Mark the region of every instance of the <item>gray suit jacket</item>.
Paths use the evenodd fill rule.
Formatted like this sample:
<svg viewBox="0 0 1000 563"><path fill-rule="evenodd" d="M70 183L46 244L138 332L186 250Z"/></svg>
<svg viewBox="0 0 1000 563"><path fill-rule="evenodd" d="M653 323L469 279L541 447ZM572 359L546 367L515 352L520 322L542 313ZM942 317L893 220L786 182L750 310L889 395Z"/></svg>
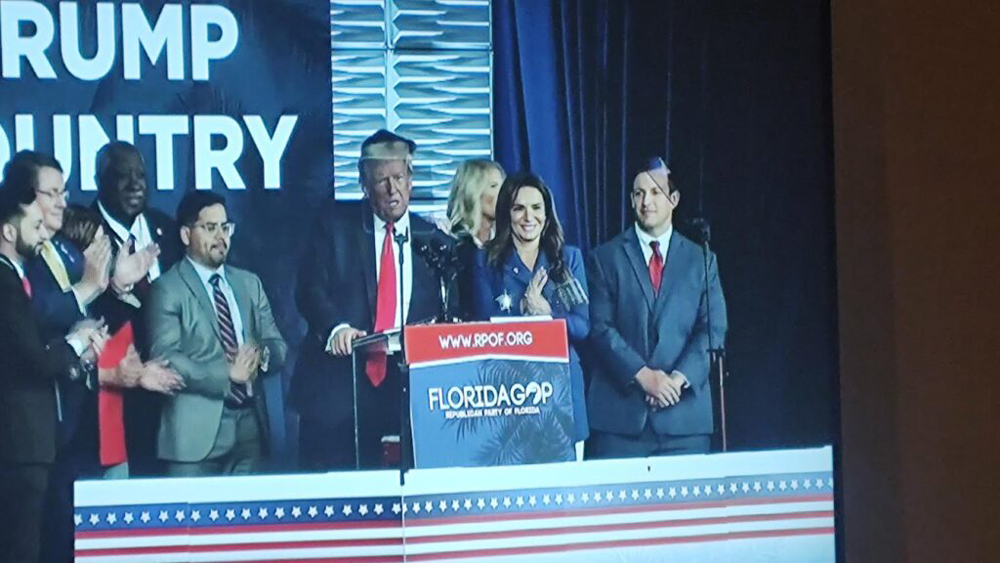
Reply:
<svg viewBox="0 0 1000 563"><path fill-rule="evenodd" d="M631 228L593 251L589 258L587 276L590 288L591 344L597 360L588 394L588 405L591 427L601 431L633 435L639 434L649 418L656 433L663 435L687 435L710 434L713 429L711 389L709 383L709 337L707 320L710 308L713 345L721 347L727 330L726 308L714 254L708 255L709 277L707 292L705 280L705 256L702 248L675 230L670 241L659 293L654 295L647 268L635 229ZM633 378L643 365L669 372L676 370L686 375L691 387L683 391L680 403L664 409L651 409L644 403L644 392Z"/></svg>
<svg viewBox="0 0 1000 563"><path fill-rule="evenodd" d="M228 363L225 356L214 306L198 274L187 259L182 259L152 285L149 303L145 306L151 340L151 357L167 359L174 370L183 377L186 388L173 397L167 397L162 411L158 439L158 455L161 459L180 462L192 462L204 460L213 447L222 416L225 397L230 385ZM284 362L287 346L276 326L268 299L257 275L225 265L225 274L235 296L243 324L245 340L269 348L269 373L279 373ZM255 404L266 446L268 424L262 383L254 387L258 395Z"/></svg>

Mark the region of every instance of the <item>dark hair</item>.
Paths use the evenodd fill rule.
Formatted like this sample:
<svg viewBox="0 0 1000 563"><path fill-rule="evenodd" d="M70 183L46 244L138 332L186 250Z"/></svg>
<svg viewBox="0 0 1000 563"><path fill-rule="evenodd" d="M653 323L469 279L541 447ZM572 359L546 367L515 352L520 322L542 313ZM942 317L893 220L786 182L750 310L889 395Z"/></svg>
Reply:
<svg viewBox="0 0 1000 563"><path fill-rule="evenodd" d="M368 147L373 144L390 143L401 142L406 144L411 155L415 153L417 147L415 142L411 140L384 129L380 129L368 137L362 142L361 149L362 156Z"/></svg>
<svg viewBox="0 0 1000 563"><path fill-rule="evenodd" d="M62 168L57 160L46 154L29 150L24 150L15 154L3 168L3 174L0 180L0 222L7 223L23 213L23 206L29 205L35 200L39 173L42 168L50 167L62 172Z"/></svg>
<svg viewBox="0 0 1000 563"><path fill-rule="evenodd" d="M99 213L92 208L70 203L64 211L64 219L62 228L60 232L82 252L92 243L98 229L102 224L102 219Z"/></svg>
<svg viewBox="0 0 1000 563"><path fill-rule="evenodd" d="M651 156L641 160L634 168L634 172L631 177L632 181L628 186L628 192L631 193L633 189L634 179L640 174L644 172L665 168L669 170L664 160L658 156ZM677 189L673 181L673 174L669 172L667 181L666 192L668 195L672 193Z"/></svg>
<svg viewBox="0 0 1000 563"><path fill-rule="evenodd" d="M514 250L514 246L510 212L518 193L522 188L531 187L538 189L542 195L546 216L546 222L540 236L540 249L549 261L549 277L556 281L565 281L565 266L563 258L564 235L554 205L551 191L540 177L529 172L516 174L505 179L497 197L495 218L495 237L485 245L490 267L500 268Z"/></svg>
<svg viewBox="0 0 1000 563"><path fill-rule="evenodd" d="M213 205L221 205L226 206L225 199L220 195L211 191L204 191L196 190L187 192L182 199L177 210L177 219L178 225L192 227L197 220L202 210Z"/></svg>
<svg viewBox="0 0 1000 563"><path fill-rule="evenodd" d="M110 171L112 160L115 155L126 154L138 154L141 160L141 154L135 146L125 141L113 141L100 148L96 156L96 178L99 192L106 186L105 181Z"/></svg>

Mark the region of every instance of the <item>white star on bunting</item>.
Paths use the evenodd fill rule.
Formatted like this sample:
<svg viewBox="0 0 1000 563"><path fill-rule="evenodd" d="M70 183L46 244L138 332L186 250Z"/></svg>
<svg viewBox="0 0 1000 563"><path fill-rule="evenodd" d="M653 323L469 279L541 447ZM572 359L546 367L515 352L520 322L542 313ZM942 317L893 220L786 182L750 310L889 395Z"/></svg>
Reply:
<svg viewBox="0 0 1000 563"><path fill-rule="evenodd" d="M83 523L83 519L81 515L77 513L78 514L74 514L74 522L75 526L79 526Z"/></svg>
<svg viewBox="0 0 1000 563"><path fill-rule="evenodd" d="M343 513L345 517L349 517L352 514L353 510L351 505L348 504L343 506L342 513Z"/></svg>
<svg viewBox="0 0 1000 563"><path fill-rule="evenodd" d="M359 515L364 516L368 514L369 510L367 506L367 505L364 504L359 507L358 511Z"/></svg>
<svg viewBox="0 0 1000 563"><path fill-rule="evenodd" d="M99 517L96 513L91 515L89 521L91 525L96 526L100 521Z"/></svg>
<svg viewBox="0 0 1000 563"><path fill-rule="evenodd" d="M200 511L196 510L192 512L191 516L191 520L195 522L197 522L201 519Z"/></svg>

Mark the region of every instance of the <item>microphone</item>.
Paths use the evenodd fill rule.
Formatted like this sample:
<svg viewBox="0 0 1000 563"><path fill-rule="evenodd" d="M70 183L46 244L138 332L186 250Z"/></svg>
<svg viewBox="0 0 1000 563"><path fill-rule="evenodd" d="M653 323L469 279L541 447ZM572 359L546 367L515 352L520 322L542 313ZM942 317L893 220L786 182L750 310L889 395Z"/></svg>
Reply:
<svg viewBox="0 0 1000 563"><path fill-rule="evenodd" d="M405 232L393 231L393 238L394 242L398 245L402 245L409 241L409 227Z"/></svg>
<svg viewBox="0 0 1000 563"><path fill-rule="evenodd" d="M696 240L700 244L707 244L711 242L711 227L709 221L703 218L697 217L689 220L688 225L690 228L690 233Z"/></svg>

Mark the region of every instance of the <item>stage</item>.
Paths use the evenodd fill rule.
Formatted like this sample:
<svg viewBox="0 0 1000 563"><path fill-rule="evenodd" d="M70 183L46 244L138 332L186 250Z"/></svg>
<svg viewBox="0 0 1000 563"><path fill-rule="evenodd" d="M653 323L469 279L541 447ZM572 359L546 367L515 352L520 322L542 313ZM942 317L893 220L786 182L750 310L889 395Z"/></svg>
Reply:
<svg viewBox="0 0 1000 563"><path fill-rule="evenodd" d="M83 562L325 561L377 563L403 561L658 561L685 562L706 561L835 562L832 448L721 454L637 460L590 461L515 467L412 470L401 487L398 472L384 471L250 477L81 482L76 484L76 560Z"/></svg>

